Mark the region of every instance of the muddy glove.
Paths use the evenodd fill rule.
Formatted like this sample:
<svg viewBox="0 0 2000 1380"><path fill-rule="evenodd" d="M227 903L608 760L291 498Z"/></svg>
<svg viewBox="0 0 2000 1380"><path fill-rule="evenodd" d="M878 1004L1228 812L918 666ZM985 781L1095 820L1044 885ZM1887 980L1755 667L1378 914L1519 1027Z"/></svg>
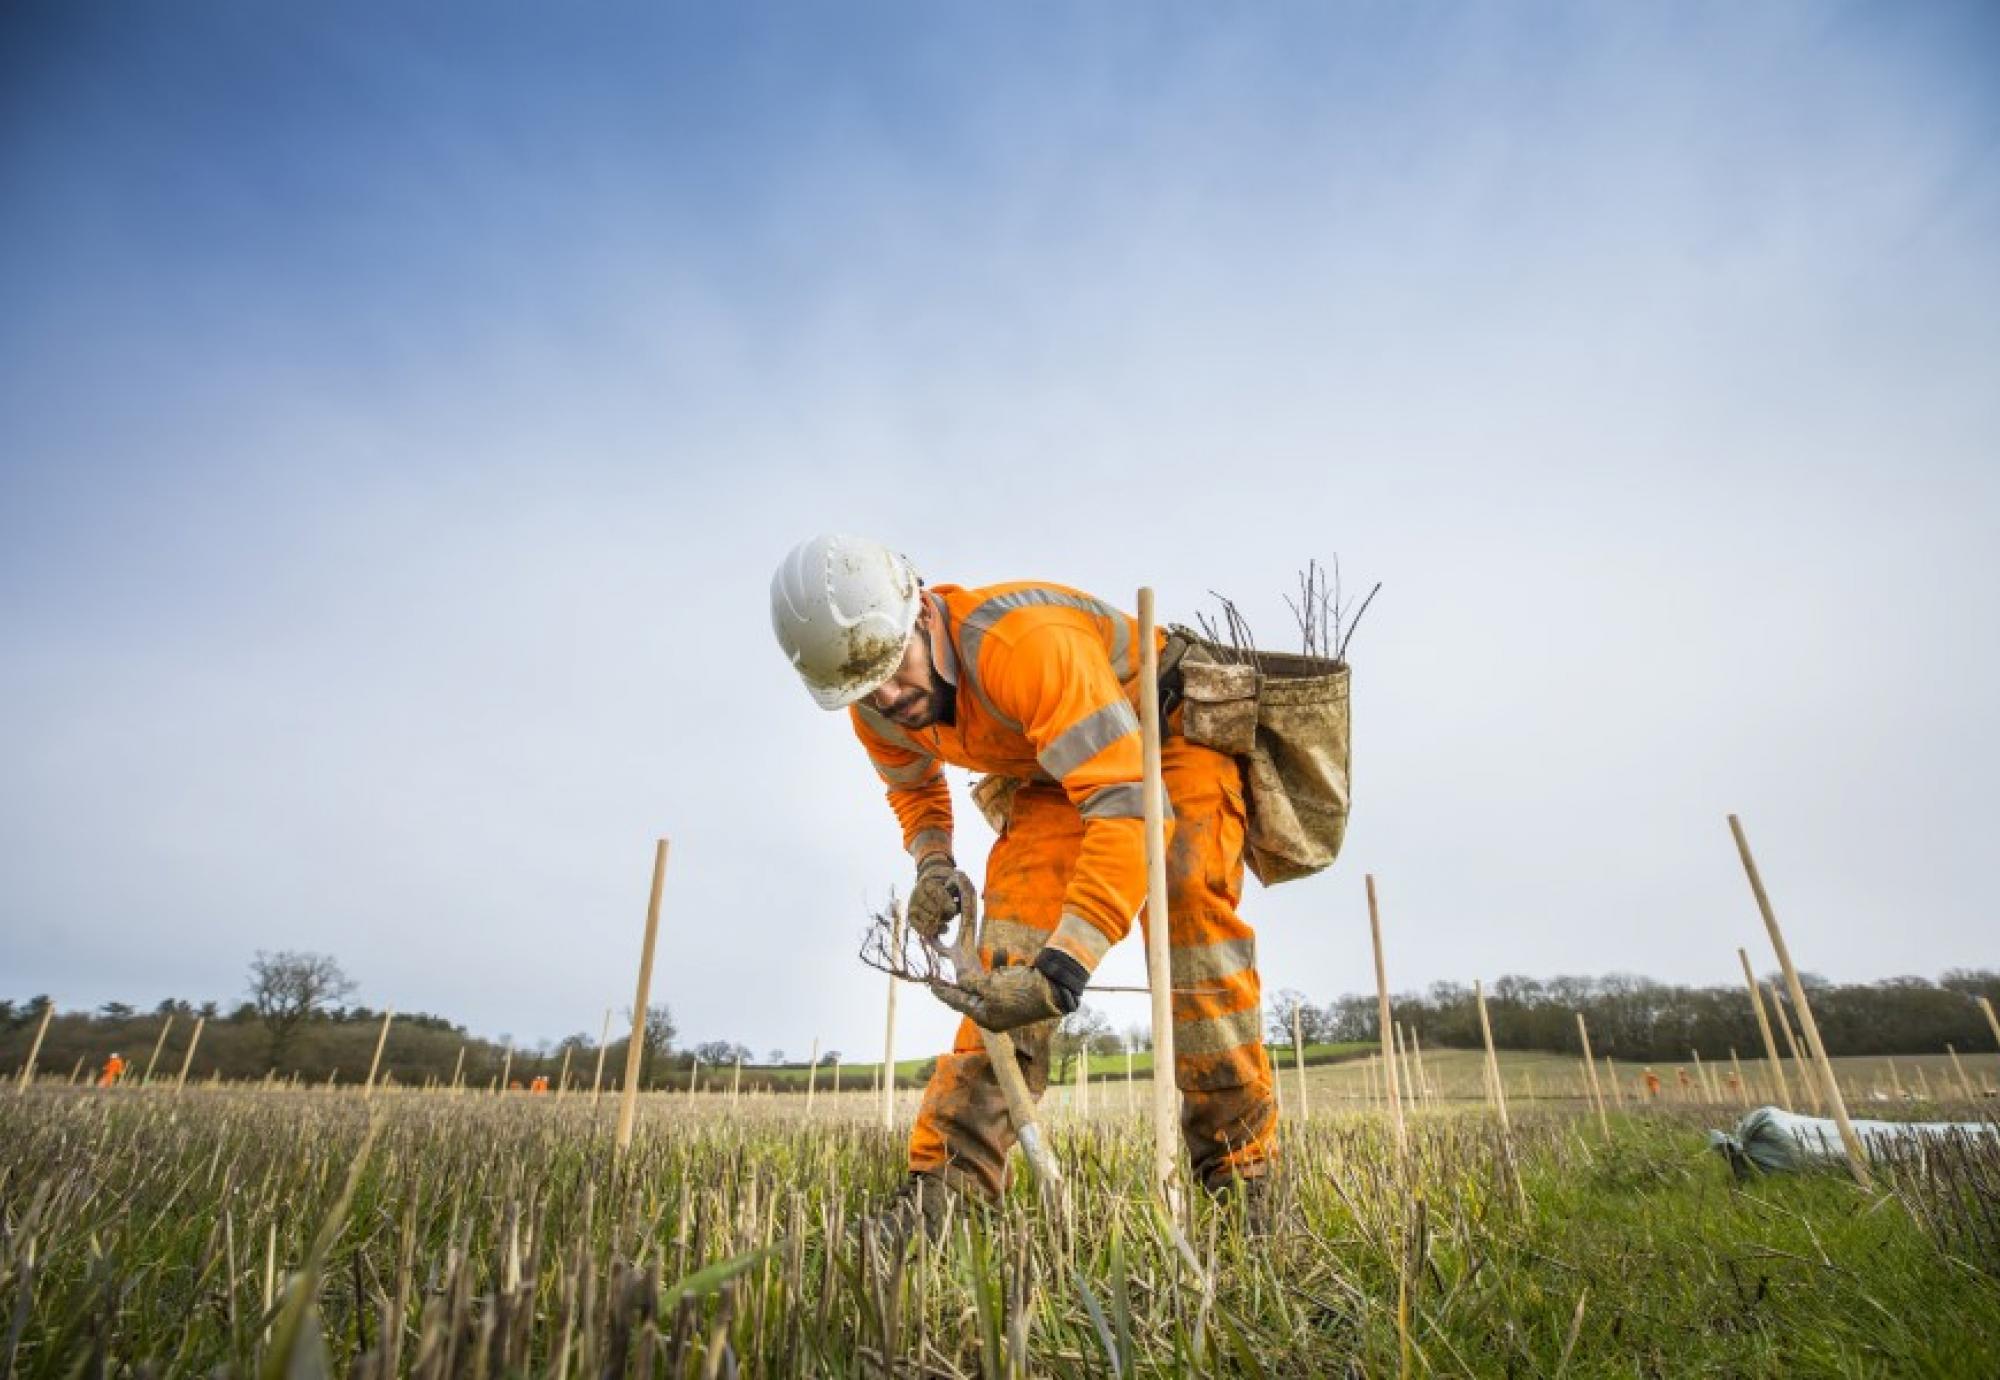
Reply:
<svg viewBox="0 0 2000 1380"><path fill-rule="evenodd" d="M907 905L907 917L910 927L925 939L935 941L961 911L961 902L954 882L958 872L950 853L932 852L919 864L917 881Z"/></svg>
<svg viewBox="0 0 2000 1380"><path fill-rule="evenodd" d="M984 1029L1002 1032L1069 1014L1078 1008L1083 983L1070 984L1071 976L1084 977L1080 966L1060 951L1044 950L1030 967L1013 966L959 974L959 985L934 984L934 989L945 1004L967 1016Z"/></svg>

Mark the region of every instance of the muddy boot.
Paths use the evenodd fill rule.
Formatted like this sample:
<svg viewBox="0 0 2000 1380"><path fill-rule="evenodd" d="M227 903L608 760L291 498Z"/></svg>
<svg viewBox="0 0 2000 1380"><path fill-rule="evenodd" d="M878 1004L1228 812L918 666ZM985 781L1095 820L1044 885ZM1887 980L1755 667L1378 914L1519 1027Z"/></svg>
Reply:
<svg viewBox="0 0 2000 1380"><path fill-rule="evenodd" d="M920 1234L928 1243L937 1244L956 1221L961 1220L972 1205L968 1196L954 1189L944 1177L913 1172L882 1209L859 1220L857 1233L862 1244L871 1244L891 1259L901 1254L907 1242Z"/></svg>
<svg viewBox="0 0 2000 1380"><path fill-rule="evenodd" d="M1226 1213L1241 1214L1245 1236L1254 1239L1268 1238L1274 1232L1279 1214L1279 1182L1273 1174L1264 1174L1253 1177L1224 1179L1209 1186L1208 1191L1217 1209Z"/></svg>

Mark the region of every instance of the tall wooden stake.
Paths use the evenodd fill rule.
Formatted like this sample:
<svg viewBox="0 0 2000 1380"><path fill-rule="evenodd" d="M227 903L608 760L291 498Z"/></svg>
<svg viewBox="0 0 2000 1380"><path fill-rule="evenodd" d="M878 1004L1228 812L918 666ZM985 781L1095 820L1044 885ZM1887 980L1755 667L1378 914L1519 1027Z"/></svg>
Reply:
<svg viewBox="0 0 2000 1380"><path fill-rule="evenodd" d="M511 1037L503 1046L503 1068L496 1084L496 1095L504 1095L508 1090L510 1084L511 1066Z"/></svg>
<svg viewBox="0 0 2000 1380"><path fill-rule="evenodd" d="M1805 1083L1809 1104L1815 1116L1823 1115L1822 1095L1819 1082L1807 1064L1790 1020L1775 988L1767 986L1767 993L1773 1013L1783 1035L1790 1057Z"/></svg>
<svg viewBox="0 0 2000 1380"><path fill-rule="evenodd" d="M600 1038L591 1092L593 1109L598 1105L601 1087L601 1083L608 1046L608 1032L612 1014L611 1008L606 1008L603 1020L603 1031Z"/></svg>
<svg viewBox="0 0 2000 1380"><path fill-rule="evenodd" d="M1789 1108L1792 1101L1789 1087L1756 979L1745 949L1739 947L1738 952L1762 1039L1765 1047L1773 1085L1781 1107Z"/></svg>
<svg viewBox="0 0 2000 1380"><path fill-rule="evenodd" d="M2000 1046L2000 1016L1996 1016L1995 1009L1992 1002L1986 997L1982 995L1975 998L1986 1019L1993 1034L1997 1046Z"/></svg>
<svg viewBox="0 0 2000 1380"><path fill-rule="evenodd" d="M898 979L893 974L888 977L885 1004L885 1038L881 1085L881 1121L884 1131L893 1131L895 1123L895 1042ZM892 901L892 928L891 953L901 955L903 948L906 910L902 900Z"/></svg>
<svg viewBox="0 0 2000 1380"><path fill-rule="evenodd" d="M1578 1010L1576 1017L1583 1053L1583 1060L1588 1073L1589 1090L1600 1121L1601 1131L1609 1139L1608 1117L1591 1047L1584 1015Z"/></svg>
<svg viewBox="0 0 2000 1380"><path fill-rule="evenodd" d="M451 1093L456 1096L461 1090L461 1079L466 1048L466 1044L462 1043L457 1054L450 1086Z"/></svg>
<svg viewBox="0 0 2000 1380"><path fill-rule="evenodd" d="M809 1115L813 1107L816 1089L816 1077L819 1064L820 1038L816 1036L813 1041L811 1061L808 1073L807 1101L806 1106Z"/></svg>
<svg viewBox="0 0 2000 1380"><path fill-rule="evenodd" d="M1414 1028L1407 1028L1408 1049L1414 1064L1419 1098L1422 1102L1435 1106L1436 1094L1424 1064L1421 1051L1420 1038Z"/></svg>
<svg viewBox="0 0 2000 1380"><path fill-rule="evenodd" d="M1158 693L1158 651L1155 627L1155 595L1151 587L1142 587L1137 596L1141 667L1139 679L1143 774L1143 824L1148 882L1145 933L1153 1035L1154 1069L1153 1083L1154 1175L1156 1186L1176 1221L1181 1217L1181 1196L1178 1179L1178 1106L1170 951L1171 923L1167 887L1161 717Z"/></svg>
<svg viewBox="0 0 2000 1380"><path fill-rule="evenodd" d="M375 1086L375 1081L380 1065L393 1016L393 1006L386 1009L363 1092L364 1101L371 1099Z"/></svg>
<svg viewBox="0 0 2000 1380"><path fill-rule="evenodd" d="M1973 1088L1956 1052L1952 1045L1947 1044L1946 1048L1965 1099L1970 1103L1976 1100Z"/></svg>
<svg viewBox="0 0 2000 1380"><path fill-rule="evenodd" d="M176 1081L175 1090L176 1096L184 1088L205 1023L205 1016L198 1017Z"/></svg>
<svg viewBox="0 0 2000 1380"><path fill-rule="evenodd" d="M653 873L636 987L631 1038L629 1042L614 1149L620 1156L629 1148L635 1122L640 1073L662 893L669 848L668 839L657 840Z"/></svg>
<svg viewBox="0 0 2000 1380"><path fill-rule="evenodd" d="M692 1058L688 1091L689 1106L693 1105L697 1089L700 1060L699 1054L694 1054Z"/></svg>
<svg viewBox="0 0 2000 1380"><path fill-rule="evenodd" d="M1604 1060L1606 1080L1612 1089L1615 1106L1623 1113L1625 1105L1622 1089L1622 1081L1617 1073L1614 1060L1608 1054Z"/></svg>
<svg viewBox="0 0 2000 1380"><path fill-rule="evenodd" d="M45 1035L53 1016L55 1008L52 999L44 1008L43 1016L39 1024L27 1059L20 1071L17 1087L18 1091L25 1092L32 1084L37 1060Z"/></svg>
<svg viewBox="0 0 2000 1380"><path fill-rule="evenodd" d="M555 1093L556 1101L561 1101L566 1092L568 1075L573 1051L569 1045L564 1046L563 1059Z"/></svg>
<svg viewBox="0 0 2000 1380"><path fill-rule="evenodd" d="M1299 1009L1296 1005L1292 1014L1292 1020L1299 1107L1298 1116L1301 1121L1309 1120L1309 1106L1303 1050L1302 1031Z"/></svg>
<svg viewBox="0 0 2000 1380"><path fill-rule="evenodd" d="M730 1104L732 1109L736 1106L740 1090L742 1066L742 1057L740 1051L736 1055L731 1087Z"/></svg>
<svg viewBox="0 0 2000 1380"><path fill-rule="evenodd" d="M1788 948L1763 885L1740 821L1732 814L1728 819L1748 878L1782 970L1848 1156L1851 1173L1864 1189L1872 1185L1864 1147L1849 1119L1845 1102Z"/></svg>
<svg viewBox="0 0 2000 1380"><path fill-rule="evenodd" d="M1407 1170L1407 1132L1395 1060L1394 1029L1384 955L1376 887L1372 874L1365 874L1365 884L1369 910L1375 969L1378 991L1378 1016L1384 1075L1386 1079L1386 1097L1392 1112L1399 1169Z"/></svg>
<svg viewBox="0 0 2000 1380"><path fill-rule="evenodd" d="M1481 981L1475 978L1475 995L1485 1050L1488 1079L1489 1098L1498 1115L1503 1135L1511 1141L1511 1131L1497 1057Z"/></svg>
<svg viewBox="0 0 2000 1380"><path fill-rule="evenodd" d="M170 1012L162 1026L148 1061L145 1072L141 1080L142 1086L149 1085L157 1061L168 1033L173 1026L174 1015Z"/></svg>
<svg viewBox="0 0 2000 1380"><path fill-rule="evenodd" d="M1697 1048L1690 1051L1696 1070L1696 1082L1705 1100L1712 1105L1719 1101L1718 1097L1707 1070L1701 1059Z"/></svg>

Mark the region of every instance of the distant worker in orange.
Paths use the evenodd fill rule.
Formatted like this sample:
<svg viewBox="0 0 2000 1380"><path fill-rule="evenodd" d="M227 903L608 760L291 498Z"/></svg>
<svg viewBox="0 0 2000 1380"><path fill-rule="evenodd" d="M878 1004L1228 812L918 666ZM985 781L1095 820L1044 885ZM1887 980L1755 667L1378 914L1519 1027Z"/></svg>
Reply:
<svg viewBox="0 0 2000 1380"><path fill-rule="evenodd" d="M112 1052L104 1064L98 1086L106 1088L112 1087L118 1082L126 1068L126 1063L118 1052Z"/></svg>
<svg viewBox="0 0 2000 1380"><path fill-rule="evenodd" d="M549 1092L549 1081L545 1075L536 1075L530 1085L529 1092L534 1095L545 1094Z"/></svg>
<svg viewBox="0 0 2000 1380"><path fill-rule="evenodd" d="M1684 1096L1690 1094L1692 1087L1690 1076L1684 1067L1676 1067L1676 1073L1679 1086Z"/></svg>
<svg viewBox="0 0 2000 1380"><path fill-rule="evenodd" d="M1644 1080L1648 1098L1652 1100L1657 1100L1662 1090L1662 1082L1656 1072L1649 1067L1644 1070Z"/></svg>

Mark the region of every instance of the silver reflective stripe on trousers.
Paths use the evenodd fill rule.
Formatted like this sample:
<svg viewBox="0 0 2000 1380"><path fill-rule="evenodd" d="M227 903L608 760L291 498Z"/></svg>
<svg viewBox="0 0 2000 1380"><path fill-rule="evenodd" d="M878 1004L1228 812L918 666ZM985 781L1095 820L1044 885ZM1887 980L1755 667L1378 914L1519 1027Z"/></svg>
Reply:
<svg viewBox="0 0 2000 1380"><path fill-rule="evenodd" d="M1128 818L1142 819L1144 815L1144 788L1142 783L1131 782L1105 786L1091 793L1078 810L1084 820Z"/></svg>

